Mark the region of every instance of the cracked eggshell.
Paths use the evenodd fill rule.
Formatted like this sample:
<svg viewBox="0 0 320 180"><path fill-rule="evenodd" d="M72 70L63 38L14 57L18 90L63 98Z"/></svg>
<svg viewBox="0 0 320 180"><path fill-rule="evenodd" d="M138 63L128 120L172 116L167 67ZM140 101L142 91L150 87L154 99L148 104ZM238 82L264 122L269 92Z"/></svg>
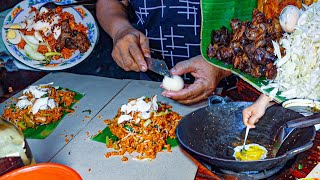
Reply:
<svg viewBox="0 0 320 180"><path fill-rule="evenodd" d="M35 114L41 109L42 110L46 109L47 108L48 100L50 98L46 97L44 98L40 98L36 100L32 108L32 113Z"/></svg>
<svg viewBox="0 0 320 180"><path fill-rule="evenodd" d="M180 76L174 75L171 77L165 76L162 82L163 87L167 90L172 91L179 91L184 88L184 83L183 79Z"/></svg>
<svg viewBox="0 0 320 180"><path fill-rule="evenodd" d="M23 109L30 105L32 105L32 104L29 100L25 99L22 99L18 101L16 105L19 109Z"/></svg>
<svg viewBox="0 0 320 180"><path fill-rule="evenodd" d="M129 115L121 115L118 119L118 124L122 124L120 123L131 120L133 118Z"/></svg>

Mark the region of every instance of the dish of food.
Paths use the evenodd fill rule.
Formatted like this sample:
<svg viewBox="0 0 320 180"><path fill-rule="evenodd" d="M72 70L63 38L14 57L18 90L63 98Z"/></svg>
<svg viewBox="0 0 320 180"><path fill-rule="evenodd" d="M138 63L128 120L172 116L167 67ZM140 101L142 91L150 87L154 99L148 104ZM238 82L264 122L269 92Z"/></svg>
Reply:
<svg viewBox="0 0 320 180"><path fill-rule="evenodd" d="M7 106L2 115L2 117L11 122L18 127L22 131L28 128L35 128L40 125L45 125L60 120L64 113L65 112L73 112L70 106L75 102L74 96L75 98L76 93L65 89L59 89L59 87L52 87L53 83L31 86L24 90L22 94L18 98L16 103L13 103L9 106Z"/></svg>
<svg viewBox="0 0 320 180"><path fill-rule="evenodd" d="M241 22L239 19L234 19L230 21L232 32L229 32L226 27L223 27L219 30L213 30L211 36L211 43L208 48L207 53L209 58L215 58L228 64L232 64L234 69L239 69L244 72L248 73L256 78L263 77L270 79L274 79L277 73L277 69L273 64L277 58L274 54L273 41L279 41L283 33L283 32L277 19L270 19L266 20L264 14L255 9L252 15L252 21Z"/></svg>
<svg viewBox="0 0 320 180"><path fill-rule="evenodd" d="M170 138L176 138L175 130L179 122L182 118L178 113L171 110L171 106L157 101L157 97L156 95L150 98L144 96L136 99L132 99L126 104L122 105L114 119L105 120L105 122L108 126L110 130L115 137L106 136L106 146L114 149L110 152L107 152L104 156L108 158L115 155L123 156L121 161L126 161L129 159L125 155L129 155L135 159L141 160L146 159L155 159L158 152L162 152L165 147L167 152L171 152L171 145L166 141Z"/></svg>
<svg viewBox="0 0 320 180"><path fill-rule="evenodd" d="M234 156L236 160L243 161L250 161L261 160L267 157L267 149L264 147L258 144L256 144L252 143L254 144L249 144L245 145L245 147L243 150L243 146L238 146L234 148L234 152L233 156Z"/></svg>
<svg viewBox="0 0 320 180"><path fill-rule="evenodd" d="M94 19L90 13L83 6L78 6L71 8L63 8L59 7L53 10L42 7L42 1L32 4L33 2L23 1L14 7L10 13L6 16L3 27L2 38L9 52L16 58L25 64L34 68L46 70L59 70L71 67L79 63L89 55L93 49L97 40L98 33Z"/></svg>

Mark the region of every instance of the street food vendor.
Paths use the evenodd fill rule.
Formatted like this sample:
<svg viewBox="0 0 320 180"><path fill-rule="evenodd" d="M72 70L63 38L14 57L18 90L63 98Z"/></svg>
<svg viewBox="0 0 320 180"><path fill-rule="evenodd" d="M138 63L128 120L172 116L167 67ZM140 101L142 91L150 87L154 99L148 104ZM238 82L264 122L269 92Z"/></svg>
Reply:
<svg viewBox="0 0 320 180"><path fill-rule="evenodd" d="M170 91L164 90L162 95L177 101L183 104L191 104L208 98L214 91L219 82L224 78L232 74L209 64L202 58L200 51L200 32L201 26L200 1L170 1L166 0L162 1L155 0L147 1L139 1L131 0L130 3L134 10L136 17L134 23L130 23L128 13L128 2L115 0L99 0L97 4L97 17L104 30L112 37L114 45L112 55L116 63L122 68L127 71L131 71L142 72L142 79L160 80L158 76L147 71L147 65L143 57L154 57L160 59L164 59L171 70L171 75L181 75L191 73L195 81L190 85L179 91ZM185 81L189 78L185 76Z"/></svg>

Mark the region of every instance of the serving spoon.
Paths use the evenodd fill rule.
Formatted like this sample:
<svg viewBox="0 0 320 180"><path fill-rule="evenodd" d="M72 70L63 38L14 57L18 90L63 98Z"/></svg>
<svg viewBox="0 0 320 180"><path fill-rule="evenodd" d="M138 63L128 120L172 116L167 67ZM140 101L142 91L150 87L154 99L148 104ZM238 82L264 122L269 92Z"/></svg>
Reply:
<svg viewBox="0 0 320 180"><path fill-rule="evenodd" d="M97 0L84 0L80 1L77 1L73 3L67 4L57 4L54 2L50 2L46 3L39 7L40 10L43 6L44 7L48 9L54 9L58 7L64 7L62 8L69 7L79 5L92 5L96 4Z"/></svg>
<svg viewBox="0 0 320 180"><path fill-rule="evenodd" d="M246 127L245 137L242 149L241 148L241 152L247 150L245 148L246 142L250 128L248 127Z"/></svg>

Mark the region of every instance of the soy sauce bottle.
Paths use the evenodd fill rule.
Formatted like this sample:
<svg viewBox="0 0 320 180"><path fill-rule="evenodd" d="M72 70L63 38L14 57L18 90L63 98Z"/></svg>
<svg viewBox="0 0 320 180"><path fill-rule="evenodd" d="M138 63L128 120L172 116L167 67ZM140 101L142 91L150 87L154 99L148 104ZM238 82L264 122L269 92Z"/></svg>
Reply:
<svg viewBox="0 0 320 180"><path fill-rule="evenodd" d="M11 123L0 117L0 176L8 172L21 167L32 164L34 162L32 154L22 132Z"/></svg>

